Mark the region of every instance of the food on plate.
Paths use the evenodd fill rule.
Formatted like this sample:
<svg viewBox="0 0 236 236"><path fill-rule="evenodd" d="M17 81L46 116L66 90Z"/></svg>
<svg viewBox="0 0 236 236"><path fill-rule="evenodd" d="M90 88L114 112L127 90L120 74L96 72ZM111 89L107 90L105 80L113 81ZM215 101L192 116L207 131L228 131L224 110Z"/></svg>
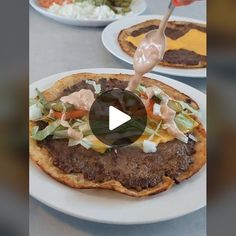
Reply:
<svg viewBox="0 0 236 236"><path fill-rule="evenodd" d="M90 107L98 95L114 88L126 89L132 75L122 74L108 74L80 73L69 76L58 81L50 88L44 91L37 90L37 97L30 99L30 157L47 173L57 180L73 188L86 189L94 188L114 190L132 196L141 197L159 193L170 188L175 184L187 179L199 171L206 161L206 135L205 130L198 118L199 108L196 102L186 95L159 81L143 77L140 84L134 92L143 102L146 108L148 118L146 128L141 137L132 144L128 146L116 148L108 146L96 138L91 131L88 119Z"/></svg>
<svg viewBox="0 0 236 236"><path fill-rule="evenodd" d="M185 22L179 21L169 21L165 32L167 39L167 47L163 59L160 63L160 65L165 66L181 68L202 68L207 66L206 58L207 53L206 46L206 29L205 25L194 23ZM124 52L133 57L136 49L140 44L146 33L152 30L158 29L161 20L149 20L123 30L119 33L118 40L120 46Z"/></svg>
<svg viewBox="0 0 236 236"><path fill-rule="evenodd" d="M75 19L96 19L103 20L112 18L116 18L131 12L131 6L132 0L39 0L39 5L45 8L50 12L58 15L67 17Z"/></svg>

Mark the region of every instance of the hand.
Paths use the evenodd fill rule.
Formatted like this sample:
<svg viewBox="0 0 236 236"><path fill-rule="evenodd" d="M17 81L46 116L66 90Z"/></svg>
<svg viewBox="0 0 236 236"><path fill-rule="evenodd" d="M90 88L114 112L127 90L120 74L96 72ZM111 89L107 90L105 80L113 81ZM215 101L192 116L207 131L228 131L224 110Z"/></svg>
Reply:
<svg viewBox="0 0 236 236"><path fill-rule="evenodd" d="M173 4L178 7L179 6L183 6L188 5L194 2L195 1L197 0L172 0Z"/></svg>

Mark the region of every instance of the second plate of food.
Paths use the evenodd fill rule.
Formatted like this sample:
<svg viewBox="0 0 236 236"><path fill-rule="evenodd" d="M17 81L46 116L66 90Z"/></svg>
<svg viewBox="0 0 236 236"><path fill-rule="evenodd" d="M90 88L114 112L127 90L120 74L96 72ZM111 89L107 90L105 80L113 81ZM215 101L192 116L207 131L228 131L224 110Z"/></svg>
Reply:
<svg viewBox="0 0 236 236"><path fill-rule="evenodd" d="M30 5L37 11L43 15L57 21L61 23L78 26L94 27L98 27L105 26L114 21L118 19L131 16L135 16L139 15L144 12L146 8L146 4L145 0L127 0L121 3L120 1L107 1L104 5L103 1L95 0L30 0Z"/></svg>
<svg viewBox="0 0 236 236"><path fill-rule="evenodd" d="M207 64L206 59L206 22L190 18L173 16L169 20L166 31L167 43L167 49L165 53L164 58L160 64L154 68L154 71L159 73L185 77L206 77L206 68ZM157 29L163 16L159 15L147 15L145 16L130 17L129 20L120 20L109 25L105 28L102 34L102 40L103 44L108 51L118 58L131 64L133 64L133 56L136 49L147 32Z"/></svg>

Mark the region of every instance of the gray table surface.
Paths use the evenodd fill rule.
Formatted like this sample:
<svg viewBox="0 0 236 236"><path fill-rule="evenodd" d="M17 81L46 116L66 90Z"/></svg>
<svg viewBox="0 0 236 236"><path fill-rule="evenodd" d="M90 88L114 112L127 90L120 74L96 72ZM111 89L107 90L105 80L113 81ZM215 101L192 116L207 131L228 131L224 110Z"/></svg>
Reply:
<svg viewBox="0 0 236 236"><path fill-rule="evenodd" d="M76 27L60 24L42 16L30 8L29 12L30 16L30 83L50 75L61 72L70 70L86 68L119 68L132 69L132 66L112 56L103 46L101 40L101 33L104 28L86 28ZM120 226L101 224L89 222L71 217L51 209L30 197L30 203L29 207L30 213L30 235L33 236L75 235L79 236L90 235L122 235L137 236L141 235L186 236L202 236L206 235L206 209L204 208L180 218L169 221L149 225L129 226ZM181 16L190 17L202 20L206 20L206 10L205 1L192 4L191 6L175 9L174 15ZM147 0L148 8L144 14L164 14L169 1L159 0ZM168 77L181 81L194 87L204 92L206 91L206 79L202 78L184 78L172 76Z"/></svg>

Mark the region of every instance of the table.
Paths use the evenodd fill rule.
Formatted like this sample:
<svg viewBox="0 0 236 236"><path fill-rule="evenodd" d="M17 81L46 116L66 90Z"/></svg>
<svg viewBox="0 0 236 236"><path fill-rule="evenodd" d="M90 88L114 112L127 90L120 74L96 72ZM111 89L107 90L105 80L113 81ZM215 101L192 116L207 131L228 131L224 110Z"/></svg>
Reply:
<svg viewBox="0 0 236 236"><path fill-rule="evenodd" d="M100 67L105 68L119 68L132 69L132 66L116 58L106 51L101 41L101 33L104 28L82 28L65 25L60 24L42 16L31 8L29 9L30 23L30 83L55 73L76 69ZM206 209L204 208L186 216L169 221L146 225L128 226L120 226L101 224L84 221L64 214L51 209L31 197L29 206L30 214L30 236L54 236L58 235L62 236L67 235L71 236L104 235L111 235L115 236L122 235L137 236L145 235L150 236L154 235L173 236L206 236ZM181 16L190 17L202 20L206 20L206 9L205 2L199 2L187 7L175 9L174 15ZM163 14L167 7L169 1L159 0L147 0L149 6L144 14ZM206 91L206 78L183 78L172 76L168 77L178 80L196 88L204 92Z"/></svg>

